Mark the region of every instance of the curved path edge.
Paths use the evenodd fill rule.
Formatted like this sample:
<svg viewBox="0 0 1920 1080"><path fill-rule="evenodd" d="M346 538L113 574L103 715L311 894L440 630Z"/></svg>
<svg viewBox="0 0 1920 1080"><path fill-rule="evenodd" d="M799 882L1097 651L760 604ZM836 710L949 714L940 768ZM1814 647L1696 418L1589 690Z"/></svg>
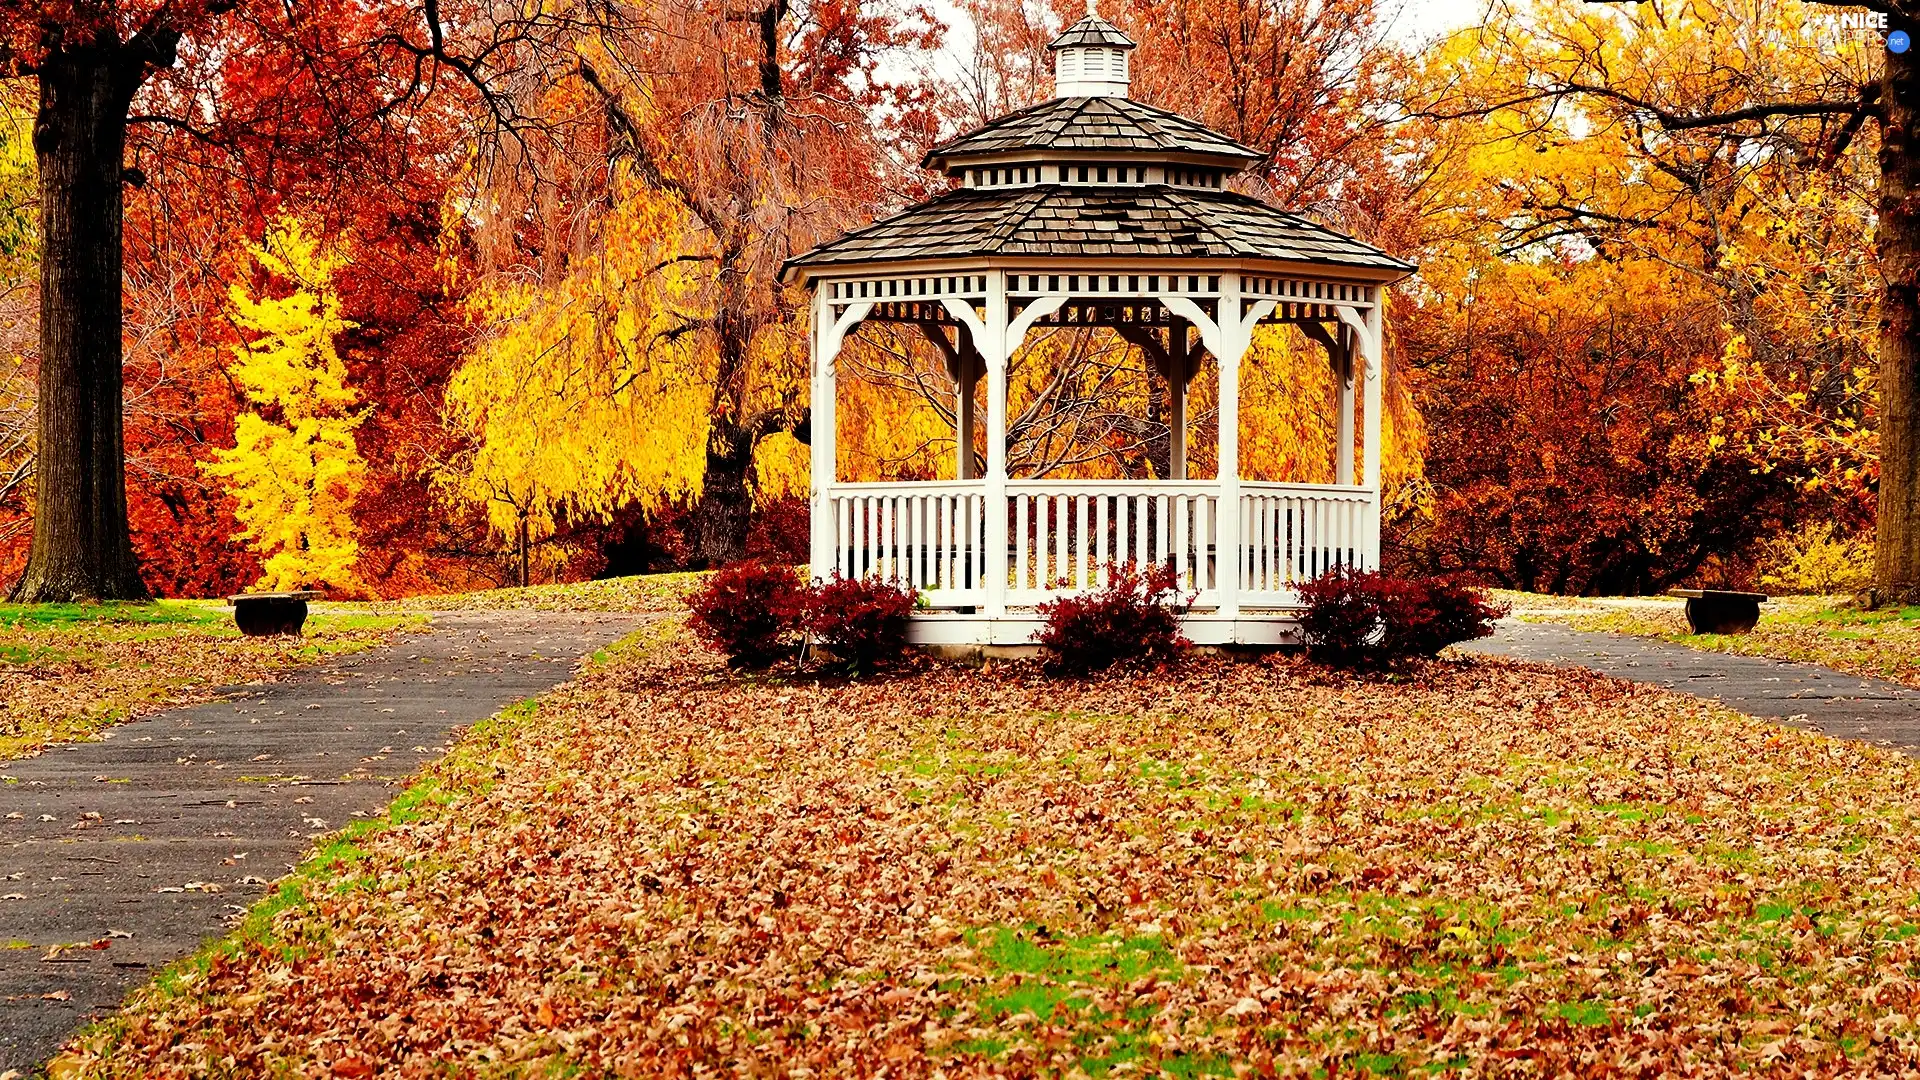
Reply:
<svg viewBox="0 0 1920 1080"><path fill-rule="evenodd" d="M1503 619L1493 637L1455 647L1464 652L1591 669L1612 676L1713 699L1748 715L1790 723L1838 737L1898 748L1911 755L1920 755L1920 691L1885 680L1851 675L1816 665L1696 649L1652 638L1577 630L1558 623L1533 623Z"/></svg>
<svg viewBox="0 0 1920 1080"><path fill-rule="evenodd" d="M389 645L291 673L276 682L230 687L221 698L110 728L100 740L53 747L34 757L0 763L0 1075L34 1073L80 1025L114 1010L130 987L217 935L305 856L315 840L386 806L420 766L446 753L457 730L572 678L577 659L639 627L648 616L622 613L436 612L430 627Z"/></svg>

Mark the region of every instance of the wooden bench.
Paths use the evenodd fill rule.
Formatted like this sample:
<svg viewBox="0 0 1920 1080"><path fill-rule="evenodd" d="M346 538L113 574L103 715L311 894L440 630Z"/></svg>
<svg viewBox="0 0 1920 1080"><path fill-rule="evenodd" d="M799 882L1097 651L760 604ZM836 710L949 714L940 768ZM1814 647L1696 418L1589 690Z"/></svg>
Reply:
<svg viewBox="0 0 1920 1080"><path fill-rule="evenodd" d="M317 590L296 590L295 591L240 594L227 597L228 602L233 605L236 624L244 635L259 636L282 634L299 635L308 614L308 601L321 595Z"/></svg>
<svg viewBox="0 0 1920 1080"><path fill-rule="evenodd" d="M1763 593L1707 589L1676 589L1668 590L1668 595L1686 598L1685 612L1691 630L1697 634L1739 634L1751 631L1759 619L1759 605L1769 598Z"/></svg>

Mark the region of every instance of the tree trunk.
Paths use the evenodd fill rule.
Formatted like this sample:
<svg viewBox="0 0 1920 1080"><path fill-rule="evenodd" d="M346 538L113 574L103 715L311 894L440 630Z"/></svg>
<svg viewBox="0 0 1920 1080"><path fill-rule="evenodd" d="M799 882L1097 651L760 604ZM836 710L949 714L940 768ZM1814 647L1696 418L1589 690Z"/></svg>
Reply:
<svg viewBox="0 0 1920 1080"><path fill-rule="evenodd" d="M748 431L720 431L717 424L708 444L701 500L696 510L698 555L708 568L717 568L745 557L751 521L752 501L749 483L754 441Z"/></svg>
<svg viewBox="0 0 1920 1080"><path fill-rule="evenodd" d="M122 176L127 110L140 73L136 64L131 72L119 46L82 46L57 49L41 68L39 109L33 134L40 173L42 247L37 449L34 530L27 567L11 593L16 602L141 599L147 595L130 542L125 488L122 404Z"/></svg>
<svg viewBox="0 0 1920 1080"><path fill-rule="evenodd" d="M1920 388L1920 233L1920 131L1920 56L1888 51L1881 97L1884 121L1879 157L1881 173L1877 249L1887 287L1881 304L1879 374L1881 460L1877 507L1877 535L1874 601L1904 603L1920 597L1920 403L1915 400Z"/></svg>

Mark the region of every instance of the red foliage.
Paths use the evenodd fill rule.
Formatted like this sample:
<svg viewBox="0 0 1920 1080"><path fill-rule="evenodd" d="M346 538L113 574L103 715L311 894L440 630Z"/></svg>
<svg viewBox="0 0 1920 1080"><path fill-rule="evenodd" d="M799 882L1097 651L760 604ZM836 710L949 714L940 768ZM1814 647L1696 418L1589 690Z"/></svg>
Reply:
<svg viewBox="0 0 1920 1080"><path fill-rule="evenodd" d="M1450 644L1491 635L1494 621L1506 613L1504 608L1487 603L1477 592L1446 579L1419 580L1339 566L1298 588L1304 607L1298 621L1311 660L1350 670L1388 670L1416 658L1432 658Z"/></svg>
<svg viewBox="0 0 1920 1080"><path fill-rule="evenodd" d="M1462 313L1449 304L1398 305L1395 320L1429 439L1424 463L1433 492L1430 518L1413 518L1390 538L1389 563L1430 575L1463 574L1473 580L1529 591L1592 595L1653 593L1685 580L1774 533L1825 494L1800 491L1785 470L1764 471L1709 443L1715 417L1701 405L1692 374L1720 354L1715 326L1692 309L1642 298L1631 316L1615 315L1612 298L1596 298L1590 310L1554 309L1551 319L1539 314L1531 297L1480 296Z"/></svg>
<svg viewBox="0 0 1920 1080"><path fill-rule="evenodd" d="M808 593L795 568L749 560L730 565L711 575L689 599L690 625L701 641L726 654L735 667L764 668L791 651L794 635L806 616Z"/></svg>
<svg viewBox="0 0 1920 1080"><path fill-rule="evenodd" d="M1047 624L1033 639L1049 651L1049 671L1081 675L1123 663L1168 664L1178 660L1191 644L1180 629L1179 616L1189 601L1181 598L1177 573L1170 566L1155 566L1142 570L1133 564L1108 564L1106 585L1087 593L1060 597L1038 607Z"/></svg>
<svg viewBox="0 0 1920 1080"><path fill-rule="evenodd" d="M806 626L845 666L856 671L870 671L897 661L906 652L908 620L916 605L917 592L909 586L874 578L842 578L836 575L832 580L814 587L807 603Z"/></svg>
<svg viewBox="0 0 1920 1080"><path fill-rule="evenodd" d="M805 497L793 496L765 501L755 507L747 544L748 555L780 562L802 563L809 559L810 505Z"/></svg>

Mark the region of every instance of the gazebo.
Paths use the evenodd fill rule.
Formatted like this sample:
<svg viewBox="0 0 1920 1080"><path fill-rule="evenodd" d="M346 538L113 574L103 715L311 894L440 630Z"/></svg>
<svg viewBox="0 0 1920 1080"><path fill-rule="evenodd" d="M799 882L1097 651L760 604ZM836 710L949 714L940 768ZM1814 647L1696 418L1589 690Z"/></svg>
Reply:
<svg viewBox="0 0 1920 1080"><path fill-rule="evenodd" d="M1128 54L1135 42L1091 11L1053 42L1056 98L1005 116L930 151L922 165L960 181L950 192L854 231L788 262L785 274L812 291L811 560L814 574L895 578L918 589L926 602L910 629L919 644L1026 644L1041 622L1034 608L1053 597L1098 586L1110 564L1170 564L1194 599L1184 627L1196 644L1285 644L1295 628L1296 585L1340 564L1373 569L1380 549L1382 290L1415 269L1378 249L1228 189L1227 180L1261 158L1255 151L1182 116L1129 99ZM1165 475L1151 479L1075 480L1008 476L1008 367L1030 332L1046 327L1104 327L1144 354L1167 385ZM865 321L911 325L940 347L953 388L958 451L952 480L844 483L836 476L837 359L850 332ZM1325 348L1339 385L1333 484L1257 482L1240 478L1240 365L1258 325L1293 324ZM1217 367L1217 477L1189 480L1187 398L1204 349ZM976 388L986 382L984 471L975 465Z"/></svg>

